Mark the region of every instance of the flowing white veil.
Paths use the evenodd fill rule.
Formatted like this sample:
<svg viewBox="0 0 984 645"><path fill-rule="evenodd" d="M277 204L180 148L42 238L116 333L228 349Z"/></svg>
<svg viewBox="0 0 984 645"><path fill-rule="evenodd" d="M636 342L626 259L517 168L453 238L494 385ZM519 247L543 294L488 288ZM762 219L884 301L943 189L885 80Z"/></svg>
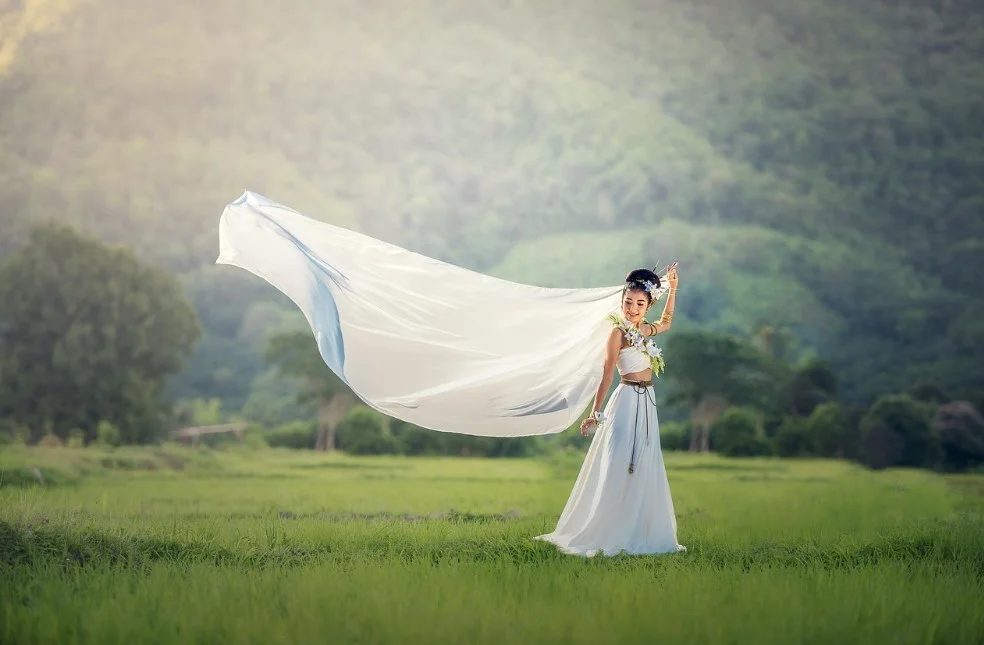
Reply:
<svg viewBox="0 0 984 645"><path fill-rule="evenodd" d="M235 265L266 280L293 300L307 318L325 363L368 405L388 415L432 430L496 437L539 435L563 431L574 423L594 396L602 375L605 340L613 327L604 317L619 308L622 285L589 289L544 288L510 282L457 267L354 232L314 220L250 191L226 207L220 219L220 249L217 264Z"/></svg>

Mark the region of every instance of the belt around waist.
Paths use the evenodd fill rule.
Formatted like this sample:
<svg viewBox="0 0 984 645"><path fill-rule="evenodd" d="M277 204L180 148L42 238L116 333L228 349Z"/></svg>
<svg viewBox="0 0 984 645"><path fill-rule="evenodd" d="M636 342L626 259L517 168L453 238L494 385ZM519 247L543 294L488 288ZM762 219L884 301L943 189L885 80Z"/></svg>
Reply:
<svg viewBox="0 0 984 645"><path fill-rule="evenodd" d="M643 387L648 387L652 386L652 380L644 381L629 380L624 378L620 379L621 384Z"/></svg>

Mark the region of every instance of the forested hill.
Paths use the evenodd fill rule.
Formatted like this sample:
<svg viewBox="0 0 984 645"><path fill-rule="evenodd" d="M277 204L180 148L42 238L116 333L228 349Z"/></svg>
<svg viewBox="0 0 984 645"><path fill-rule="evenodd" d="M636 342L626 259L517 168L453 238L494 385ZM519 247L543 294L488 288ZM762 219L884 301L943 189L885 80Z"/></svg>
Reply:
<svg viewBox="0 0 984 645"><path fill-rule="evenodd" d="M221 396L235 408L249 397L265 332L285 321L265 286L211 264L216 254L216 223L223 206L249 188L311 214L453 262L528 282L565 285L612 284L634 265L678 258L682 264L681 322L750 335L761 324L781 325L834 363L845 379L845 396L863 399L924 377L950 387L984 386L984 288L980 279L984 242L984 10L977 0L669 0L650 2L599 0L466 2L186 0L27 0L0 3L0 253L16 242L31 223L57 217L109 241L126 243L185 277L207 332L178 388L182 396Z"/></svg>

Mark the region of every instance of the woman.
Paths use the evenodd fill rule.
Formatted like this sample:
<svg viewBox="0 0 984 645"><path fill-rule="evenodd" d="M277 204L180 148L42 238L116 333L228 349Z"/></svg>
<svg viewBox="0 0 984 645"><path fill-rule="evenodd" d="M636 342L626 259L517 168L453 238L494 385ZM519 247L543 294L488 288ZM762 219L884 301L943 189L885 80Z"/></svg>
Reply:
<svg viewBox="0 0 984 645"><path fill-rule="evenodd" d="M611 320L622 326L622 333L652 335L669 327L674 297L670 292L664 319L655 326L643 324L642 313L668 291L652 271L634 272L628 284L594 289L546 288L512 282L463 269L346 229L319 222L250 191L226 206L219 223L220 253L216 263L239 267L259 276L288 296L304 314L325 364L366 404L385 414L428 429L479 436L512 437L558 433L576 424L593 398L597 413L617 363L623 376L638 383L621 385L612 400L554 540L575 552L622 547L635 551L669 550L675 546L672 511L659 446L649 373L635 346L653 353L651 364L661 366L658 348L638 337L632 350L621 351ZM623 523L624 531L617 534L598 528L605 519ZM666 276L670 285L676 285L675 269ZM605 509L598 509L591 496L605 501Z"/></svg>
<svg viewBox="0 0 984 645"><path fill-rule="evenodd" d="M668 553L687 550L677 543L675 514L659 441L658 422L652 380L662 368L662 356L652 337L669 329L672 322L678 278L675 264L668 269L669 296L659 323L647 323L644 318L660 285L659 276L647 269L635 270L628 275L622 297L622 319L611 318L616 325L607 338L603 377L596 393L591 414L581 424L581 433L586 435L591 427L599 426L556 529L552 533L536 538L555 543L564 553L588 556L599 554L612 555L622 552L633 554ZM616 369L620 372L621 380L602 413L602 406Z"/></svg>

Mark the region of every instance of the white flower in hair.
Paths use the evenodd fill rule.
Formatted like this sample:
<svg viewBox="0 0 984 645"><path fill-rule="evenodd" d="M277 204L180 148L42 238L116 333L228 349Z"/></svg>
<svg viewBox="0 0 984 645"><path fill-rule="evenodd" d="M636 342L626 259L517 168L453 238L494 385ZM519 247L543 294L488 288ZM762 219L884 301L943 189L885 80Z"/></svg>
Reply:
<svg viewBox="0 0 984 645"><path fill-rule="evenodd" d="M650 296L653 300L657 299L659 291L659 287L657 284L650 281L646 281L643 283Z"/></svg>

